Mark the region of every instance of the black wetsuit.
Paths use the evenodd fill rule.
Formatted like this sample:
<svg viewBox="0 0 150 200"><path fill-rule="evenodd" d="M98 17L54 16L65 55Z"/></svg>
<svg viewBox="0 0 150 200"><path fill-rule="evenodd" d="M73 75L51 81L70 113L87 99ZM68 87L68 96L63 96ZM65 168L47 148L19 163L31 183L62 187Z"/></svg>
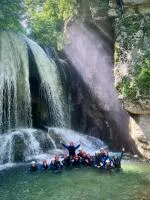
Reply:
<svg viewBox="0 0 150 200"><path fill-rule="evenodd" d="M71 165L70 157L69 156L65 158L64 159L62 162L64 166L68 167L72 166Z"/></svg>
<svg viewBox="0 0 150 200"><path fill-rule="evenodd" d="M84 157L82 157L81 162L83 166L92 166L92 162L90 158L86 156Z"/></svg>
<svg viewBox="0 0 150 200"><path fill-rule="evenodd" d="M77 155L81 158L83 157L83 153L79 152Z"/></svg>
<svg viewBox="0 0 150 200"><path fill-rule="evenodd" d="M62 169L63 167L63 165L59 162L61 161L54 160L56 161L52 162L51 161L50 168L52 171L56 171Z"/></svg>
<svg viewBox="0 0 150 200"><path fill-rule="evenodd" d="M48 165L47 164L45 165L43 164L41 168L44 172L45 171L48 169Z"/></svg>
<svg viewBox="0 0 150 200"><path fill-rule="evenodd" d="M76 159L75 158L72 162L72 165L75 167L80 167L80 158Z"/></svg>
<svg viewBox="0 0 150 200"><path fill-rule="evenodd" d="M104 161L106 156L105 153L99 153L98 157L99 163L102 162L103 164L103 160Z"/></svg>
<svg viewBox="0 0 150 200"><path fill-rule="evenodd" d="M121 161L124 154L124 151L122 151L120 156L116 157L117 158L113 157L113 162L114 168L119 169L121 169Z"/></svg>
<svg viewBox="0 0 150 200"><path fill-rule="evenodd" d="M36 172L38 169L37 165L33 166L35 167L31 166L30 169L31 172Z"/></svg>
<svg viewBox="0 0 150 200"><path fill-rule="evenodd" d="M80 147L80 143L79 145L75 147L76 146L68 146L64 144L62 144L69 152L69 156L72 157L76 156L75 155L75 153L76 149Z"/></svg>

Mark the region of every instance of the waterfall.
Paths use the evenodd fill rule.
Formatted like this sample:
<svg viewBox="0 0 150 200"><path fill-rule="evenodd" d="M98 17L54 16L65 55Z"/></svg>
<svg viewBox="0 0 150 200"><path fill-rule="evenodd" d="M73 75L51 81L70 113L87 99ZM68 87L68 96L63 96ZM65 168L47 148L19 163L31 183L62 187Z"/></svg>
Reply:
<svg viewBox="0 0 150 200"><path fill-rule="evenodd" d="M37 44L31 40L27 38L22 35L17 35L11 32L6 32L4 31L0 33L1 52L0 63L0 128L0 132L5 132L8 130L18 127L32 127L31 104L31 95L29 79L29 65L28 46L31 49L38 72L40 80L40 89L41 101L45 101L47 105L48 109L49 117L49 123L54 126L63 127L69 127L69 113L68 108L67 101L64 94L61 79L57 67L55 63L52 59L48 57L42 48Z"/></svg>
<svg viewBox="0 0 150 200"><path fill-rule="evenodd" d="M81 144L80 148L81 148L85 151L91 154L94 154L97 150L98 152L101 147L107 148L107 147L103 141L98 138L91 136L86 135L82 133L68 129L62 128L50 128L49 127L48 132L51 136L51 137L55 138L56 141L57 139L57 147L62 145L61 144L61 143L65 143L67 145L72 141L75 145L76 147L79 144Z"/></svg>
<svg viewBox="0 0 150 200"><path fill-rule="evenodd" d="M41 91L41 95L46 101L48 106L48 110L53 120L53 126L64 127L65 127L69 124L68 122L69 116L68 118L67 106L65 102L65 100L61 81L57 67L53 60L49 58L48 57L45 53L43 49L33 41L27 38L26 39L26 40L34 56L35 62L37 66L39 75L41 80L40 91Z"/></svg>
<svg viewBox="0 0 150 200"><path fill-rule="evenodd" d="M33 159L39 160L48 159L56 154L61 154L65 152L65 150L62 146L61 142L68 143L72 140L76 145L81 143L81 148L88 152L93 154L97 150L105 144L100 139L70 130L64 129L69 127L70 122L69 121L70 117L66 98L63 90L62 83L57 67L54 61L48 57L42 48L33 41L21 35L17 35L13 33L4 31L0 33L1 54L0 59L0 169L5 164L9 164L29 161ZM28 49L29 47L34 57L34 60L38 75L38 79L40 86L40 92L41 98L37 95L38 99L46 103L50 117L49 120L52 125L60 128L49 128L48 133L40 130L32 129L32 117L31 113L33 110L31 106L35 99L31 99L31 93L33 88L31 86L29 80L32 75L29 60ZM33 73L35 77L36 73Z"/></svg>
<svg viewBox="0 0 150 200"><path fill-rule="evenodd" d="M27 46L22 37L13 33L3 32L0 33L1 54L0 59L0 132L2 132L12 128L19 127L29 127L32 125L31 114L31 101L30 97L29 74L28 51Z"/></svg>
<svg viewBox="0 0 150 200"><path fill-rule="evenodd" d="M29 128L27 129L19 129L15 131L6 133L0 135L0 169L3 168L4 163L5 164L9 164L29 161L35 159L39 161L40 162L44 159L51 160L53 156L57 154L61 155L65 153L67 153L61 143L69 144L70 141L73 141L75 145L81 144L81 148L92 155L102 147L106 147L105 145L100 139L80 133L68 129L60 128L49 128L48 133L43 131Z"/></svg>
<svg viewBox="0 0 150 200"><path fill-rule="evenodd" d="M34 136L35 131L31 129L27 129L25 130L15 131L13 132L0 135L0 147L1 145L0 152L0 164L7 163L11 163L15 161L23 161L27 160L28 156L34 156L39 154L42 150L41 150L39 142L36 140L35 135Z"/></svg>
<svg viewBox="0 0 150 200"><path fill-rule="evenodd" d="M7 163L19 162L26 161L36 158L40 157L45 153L49 153L50 150L52 150L56 149L56 145L54 140L52 139L50 135L42 131L34 129L20 129L13 132L8 133L0 135L0 165Z"/></svg>

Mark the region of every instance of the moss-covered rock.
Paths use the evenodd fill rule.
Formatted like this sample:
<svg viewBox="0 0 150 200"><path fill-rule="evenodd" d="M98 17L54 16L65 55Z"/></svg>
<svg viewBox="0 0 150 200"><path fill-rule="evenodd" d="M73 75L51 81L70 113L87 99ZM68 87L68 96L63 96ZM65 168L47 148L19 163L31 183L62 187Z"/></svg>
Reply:
<svg viewBox="0 0 150 200"><path fill-rule="evenodd" d="M142 101L140 100L150 99L150 43L149 45L150 37L150 16L146 15L136 14L128 16L127 14L123 14L123 15L116 18L115 25L115 36L116 34L115 47L115 84L122 99L127 99L133 102L138 103Z"/></svg>

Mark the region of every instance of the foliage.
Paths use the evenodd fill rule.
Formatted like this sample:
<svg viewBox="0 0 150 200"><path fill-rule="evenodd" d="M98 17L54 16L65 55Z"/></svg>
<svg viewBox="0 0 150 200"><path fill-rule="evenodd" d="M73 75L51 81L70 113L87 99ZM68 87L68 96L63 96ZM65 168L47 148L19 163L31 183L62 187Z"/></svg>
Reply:
<svg viewBox="0 0 150 200"><path fill-rule="evenodd" d="M7 30L18 31L22 30L21 24L20 23L20 19L23 12L23 10L22 1L20 0L1 0L0 3L0 30Z"/></svg>
<svg viewBox="0 0 150 200"><path fill-rule="evenodd" d="M74 13L75 12L76 0L33 0L35 1L29 0L25 0L25 3L27 12L32 33L31 33L34 38L37 39L44 44L48 44L50 41L53 46L56 46L58 39L63 36L62 35L64 24Z"/></svg>
<svg viewBox="0 0 150 200"><path fill-rule="evenodd" d="M123 77L121 82L119 83L117 88L119 92L123 95L124 98L127 98L131 100L136 101L140 99L149 99L150 97L150 50L148 50L142 57L137 60L136 67L132 68L130 69L132 69L129 76L125 76Z"/></svg>
<svg viewBox="0 0 150 200"><path fill-rule="evenodd" d="M150 28L150 17L141 15L142 14L128 15L125 14L116 19L115 28L116 39L115 46L115 52L114 56L116 67L116 71L115 77L116 75L118 81L116 81L118 90L121 96L125 99L129 99L134 102L143 99L150 99L150 53L149 42L150 36L149 32ZM126 74L120 74L121 70L123 71L126 65Z"/></svg>

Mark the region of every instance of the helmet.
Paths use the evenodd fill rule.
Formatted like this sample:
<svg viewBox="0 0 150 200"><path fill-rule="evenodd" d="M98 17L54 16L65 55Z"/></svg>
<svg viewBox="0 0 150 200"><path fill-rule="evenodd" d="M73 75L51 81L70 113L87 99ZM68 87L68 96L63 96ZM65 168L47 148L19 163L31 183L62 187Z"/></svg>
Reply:
<svg viewBox="0 0 150 200"><path fill-rule="evenodd" d="M106 163L110 163L110 160L108 159L107 158Z"/></svg>

